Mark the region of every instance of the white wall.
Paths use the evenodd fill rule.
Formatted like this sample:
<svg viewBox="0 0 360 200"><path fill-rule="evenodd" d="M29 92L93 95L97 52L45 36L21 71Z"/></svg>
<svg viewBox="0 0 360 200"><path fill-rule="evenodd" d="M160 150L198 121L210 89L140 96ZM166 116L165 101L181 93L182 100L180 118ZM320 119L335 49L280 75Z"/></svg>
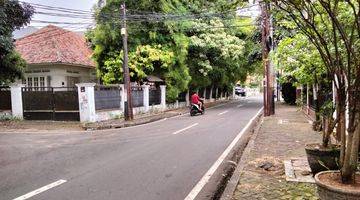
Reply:
<svg viewBox="0 0 360 200"><path fill-rule="evenodd" d="M95 73L96 73L95 69L91 69L83 67L67 65L57 64L50 64L46 65L29 65L26 69L25 71L41 70L45 69L51 71L49 72L27 73L24 74L25 78L30 77L38 77L42 76L47 77L51 76L50 85L51 87L67 87L67 76L74 77L79 77L80 81L80 83L87 82L96 82L96 77ZM46 82L46 86L48 87L49 85L47 85L47 80ZM70 73L72 72L78 72L76 73ZM22 81L18 81L16 82L20 82Z"/></svg>

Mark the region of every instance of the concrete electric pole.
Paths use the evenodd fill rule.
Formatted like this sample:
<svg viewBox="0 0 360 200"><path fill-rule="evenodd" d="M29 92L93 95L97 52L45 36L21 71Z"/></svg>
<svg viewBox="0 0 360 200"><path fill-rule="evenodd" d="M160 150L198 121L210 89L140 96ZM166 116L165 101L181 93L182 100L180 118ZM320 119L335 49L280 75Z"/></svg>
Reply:
<svg viewBox="0 0 360 200"><path fill-rule="evenodd" d="M122 24L121 33L123 40L123 46L124 56L123 61L124 87L126 91L125 100L124 98L125 106L124 112L125 120L133 120L132 97L131 99L131 87L129 71L128 64L128 55L127 38L126 19L126 11L125 2L121 5L122 17Z"/></svg>

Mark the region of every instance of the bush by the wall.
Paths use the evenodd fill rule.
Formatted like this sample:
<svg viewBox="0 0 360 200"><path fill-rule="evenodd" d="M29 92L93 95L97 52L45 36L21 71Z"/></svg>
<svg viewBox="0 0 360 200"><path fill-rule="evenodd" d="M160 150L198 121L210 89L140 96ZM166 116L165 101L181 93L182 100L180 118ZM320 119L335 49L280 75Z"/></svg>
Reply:
<svg viewBox="0 0 360 200"><path fill-rule="evenodd" d="M291 82L283 82L281 86L282 88L282 97L287 104L294 105L296 104L296 87L292 85L294 84Z"/></svg>

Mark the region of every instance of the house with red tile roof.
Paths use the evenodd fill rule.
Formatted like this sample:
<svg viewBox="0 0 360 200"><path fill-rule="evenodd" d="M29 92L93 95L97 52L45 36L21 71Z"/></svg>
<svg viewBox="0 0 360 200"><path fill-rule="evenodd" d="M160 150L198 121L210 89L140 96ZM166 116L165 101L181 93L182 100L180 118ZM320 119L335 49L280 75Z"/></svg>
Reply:
<svg viewBox="0 0 360 200"><path fill-rule="evenodd" d="M31 34L19 39L15 43L16 49L17 51L27 63L27 67L25 71L25 78L22 82L30 87L71 87L80 82L96 82L96 75L95 64L91 58L92 52L85 39L82 35L73 32L53 25L49 25Z"/></svg>

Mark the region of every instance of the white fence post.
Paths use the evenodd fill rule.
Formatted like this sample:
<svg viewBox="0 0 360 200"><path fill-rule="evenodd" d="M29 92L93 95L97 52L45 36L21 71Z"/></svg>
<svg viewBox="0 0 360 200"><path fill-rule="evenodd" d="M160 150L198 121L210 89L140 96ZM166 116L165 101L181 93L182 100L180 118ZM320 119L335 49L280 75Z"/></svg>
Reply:
<svg viewBox="0 0 360 200"><path fill-rule="evenodd" d="M166 85L160 85L161 93L161 106L165 111L166 107Z"/></svg>
<svg viewBox="0 0 360 200"><path fill-rule="evenodd" d="M95 103L94 86L97 84L93 83L80 83L75 85L78 87L79 109L80 115L80 121L83 122L95 122L96 120Z"/></svg>
<svg viewBox="0 0 360 200"><path fill-rule="evenodd" d="M218 86L216 89L216 92L215 95L216 93L215 100L219 99L218 98Z"/></svg>
<svg viewBox="0 0 360 200"><path fill-rule="evenodd" d="M235 99L236 96L235 91L235 87L233 87L232 94L232 99Z"/></svg>
<svg viewBox="0 0 360 200"><path fill-rule="evenodd" d="M207 88L205 86L203 93L204 104L206 101L206 92Z"/></svg>
<svg viewBox="0 0 360 200"><path fill-rule="evenodd" d="M190 91L188 90L186 94L186 98L185 96L186 100L186 106L190 106Z"/></svg>
<svg viewBox="0 0 360 200"><path fill-rule="evenodd" d="M120 107L124 114L125 106L125 96L127 93L126 94L124 84L120 84L121 91L120 92L120 97L121 95L120 102Z"/></svg>
<svg viewBox="0 0 360 200"><path fill-rule="evenodd" d="M309 93L310 89L309 88L309 84L307 84L307 91L306 89L307 95L306 97L307 101L306 99L307 109L307 114L309 115L310 112L308 111L310 110L309 103L309 97L310 99Z"/></svg>
<svg viewBox="0 0 360 200"><path fill-rule="evenodd" d="M178 107L179 109L179 100L176 100L175 105L176 110Z"/></svg>
<svg viewBox="0 0 360 200"><path fill-rule="evenodd" d="M149 92L149 87L151 86L147 85L143 85L142 88L143 86L143 101L145 112L148 112L149 110L149 97L150 99Z"/></svg>
<svg viewBox="0 0 360 200"><path fill-rule="evenodd" d="M11 90L11 100L12 112L12 116L22 119L23 119L23 110L22 93L22 87L24 87L24 85L22 84L14 84L10 86Z"/></svg>

